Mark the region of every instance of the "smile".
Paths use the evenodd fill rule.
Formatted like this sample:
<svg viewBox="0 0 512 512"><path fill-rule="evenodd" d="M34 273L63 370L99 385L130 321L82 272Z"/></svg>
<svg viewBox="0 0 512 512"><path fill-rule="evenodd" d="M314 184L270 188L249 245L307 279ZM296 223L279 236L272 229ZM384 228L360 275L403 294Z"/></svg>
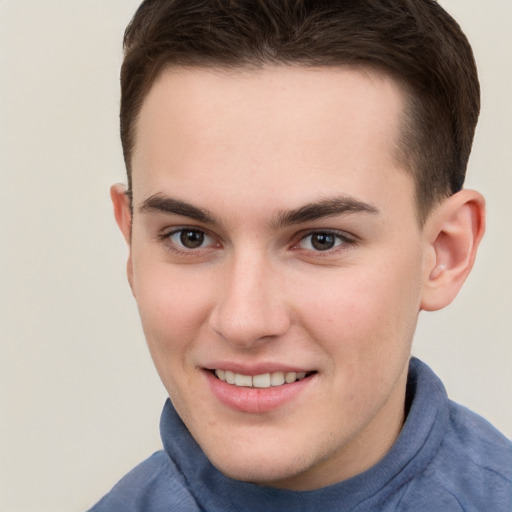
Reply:
<svg viewBox="0 0 512 512"><path fill-rule="evenodd" d="M278 371L270 373L266 373L252 376L241 374L226 370L218 369L214 372L218 379L229 384L240 387L255 388L261 388L259 389L282 386L286 384L290 384L303 379L307 376L307 372L288 372Z"/></svg>
<svg viewBox="0 0 512 512"><path fill-rule="evenodd" d="M308 393L307 389L315 389L318 375L318 371L305 371L299 368L293 369L289 368L285 369L274 368L270 365L257 369L253 367L244 371L242 367L238 368L232 367L228 370L213 367L209 369L204 368L204 374L207 378L207 382L212 393L223 405L234 411L252 414L269 413L291 403L304 393ZM275 370L265 372L265 369L271 370Z"/></svg>

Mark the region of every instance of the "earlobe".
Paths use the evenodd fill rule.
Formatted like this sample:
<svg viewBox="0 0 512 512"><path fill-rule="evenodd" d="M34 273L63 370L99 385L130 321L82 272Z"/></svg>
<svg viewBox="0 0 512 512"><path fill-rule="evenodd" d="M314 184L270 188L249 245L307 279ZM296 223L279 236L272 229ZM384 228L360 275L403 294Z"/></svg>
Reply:
<svg viewBox="0 0 512 512"><path fill-rule="evenodd" d="M133 293L133 270L131 250L131 237L132 217L129 199L128 195L126 193L126 187L121 184L115 184L110 189L110 194L113 205L115 219L129 248L129 254L127 264L127 273L128 281Z"/></svg>
<svg viewBox="0 0 512 512"><path fill-rule="evenodd" d="M429 250L429 257L426 262L421 309L431 311L442 309L453 301L465 281L473 266L479 244L485 231L485 201L480 193L470 190L462 190L442 202L430 216L425 227L425 233L428 238Z"/></svg>

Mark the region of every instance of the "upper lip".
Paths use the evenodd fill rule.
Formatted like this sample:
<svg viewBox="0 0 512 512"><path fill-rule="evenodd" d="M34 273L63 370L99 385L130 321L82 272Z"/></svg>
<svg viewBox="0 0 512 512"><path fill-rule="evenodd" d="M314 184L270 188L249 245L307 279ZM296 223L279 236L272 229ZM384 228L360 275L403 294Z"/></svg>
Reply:
<svg viewBox="0 0 512 512"><path fill-rule="evenodd" d="M280 371L285 373L292 372L300 373L302 372L306 373L314 371L314 369L301 366L272 362L265 362L254 364L247 364L236 362L216 362L214 363L205 365L203 368L210 371L217 370L231 371L238 374L253 376L276 372Z"/></svg>

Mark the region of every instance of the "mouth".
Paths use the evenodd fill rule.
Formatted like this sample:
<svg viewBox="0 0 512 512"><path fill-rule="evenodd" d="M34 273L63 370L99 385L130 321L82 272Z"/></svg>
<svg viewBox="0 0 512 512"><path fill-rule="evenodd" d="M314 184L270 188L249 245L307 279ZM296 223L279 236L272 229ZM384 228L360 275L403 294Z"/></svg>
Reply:
<svg viewBox="0 0 512 512"><path fill-rule="evenodd" d="M234 367L230 369L212 367L204 368L211 393L225 406L232 410L245 413L256 414L269 413L280 409L296 400L310 389L318 373L317 371L305 371L298 369L261 368L257 370L254 368L244 373L242 367L236 372Z"/></svg>
<svg viewBox="0 0 512 512"><path fill-rule="evenodd" d="M287 384L291 384L304 379L316 373L313 371L309 372L279 371L264 373L252 376L234 372L227 370L217 369L210 372L214 375L222 382L239 387L263 389L283 386Z"/></svg>

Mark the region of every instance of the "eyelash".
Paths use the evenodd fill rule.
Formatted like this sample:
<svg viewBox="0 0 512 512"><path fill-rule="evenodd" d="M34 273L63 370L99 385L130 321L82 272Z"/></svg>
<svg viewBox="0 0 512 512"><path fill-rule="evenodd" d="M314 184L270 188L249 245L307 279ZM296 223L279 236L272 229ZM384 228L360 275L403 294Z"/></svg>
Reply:
<svg viewBox="0 0 512 512"><path fill-rule="evenodd" d="M191 248L181 247L171 241L171 237L178 234L187 232L192 233L198 233L214 240L215 238L206 230L195 227L190 227L184 226L163 233L157 236L165 245L168 250L175 254L187 256L191 256L200 250L204 251L205 250L221 247L219 242L215 243L213 247L205 247Z"/></svg>
<svg viewBox="0 0 512 512"><path fill-rule="evenodd" d="M293 244L292 249L300 251L303 250L308 252L315 257L320 257L329 256L339 251L348 249L350 246L354 246L356 244L356 240L354 237L350 236L343 232L328 229L324 230L318 229L317 230L309 231L300 235L298 242ZM315 235L321 235L335 238L335 245L331 248L322 250L318 249L303 249L298 245ZM311 241L309 245L313 245Z"/></svg>
<svg viewBox="0 0 512 512"><path fill-rule="evenodd" d="M291 245L290 249L298 251L307 251L312 257L325 257L342 250L345 250L357 244L357 239L343 232L326 229L327 230L316 229L297 235L298 240ZM223 247L221 243L217 242L210 246L193 248L187 248L181 247L171 240L172 236L189 232L198 233L213 240L217 238L204 229L195 227L183 226L158 235L158 239L162 241L170 252L180 255L187 256L197 256L199 251L209 250ZM298 246L313 235L320 235L331 236L336 239L334 247L325 250L305 249Z"/></svg>

